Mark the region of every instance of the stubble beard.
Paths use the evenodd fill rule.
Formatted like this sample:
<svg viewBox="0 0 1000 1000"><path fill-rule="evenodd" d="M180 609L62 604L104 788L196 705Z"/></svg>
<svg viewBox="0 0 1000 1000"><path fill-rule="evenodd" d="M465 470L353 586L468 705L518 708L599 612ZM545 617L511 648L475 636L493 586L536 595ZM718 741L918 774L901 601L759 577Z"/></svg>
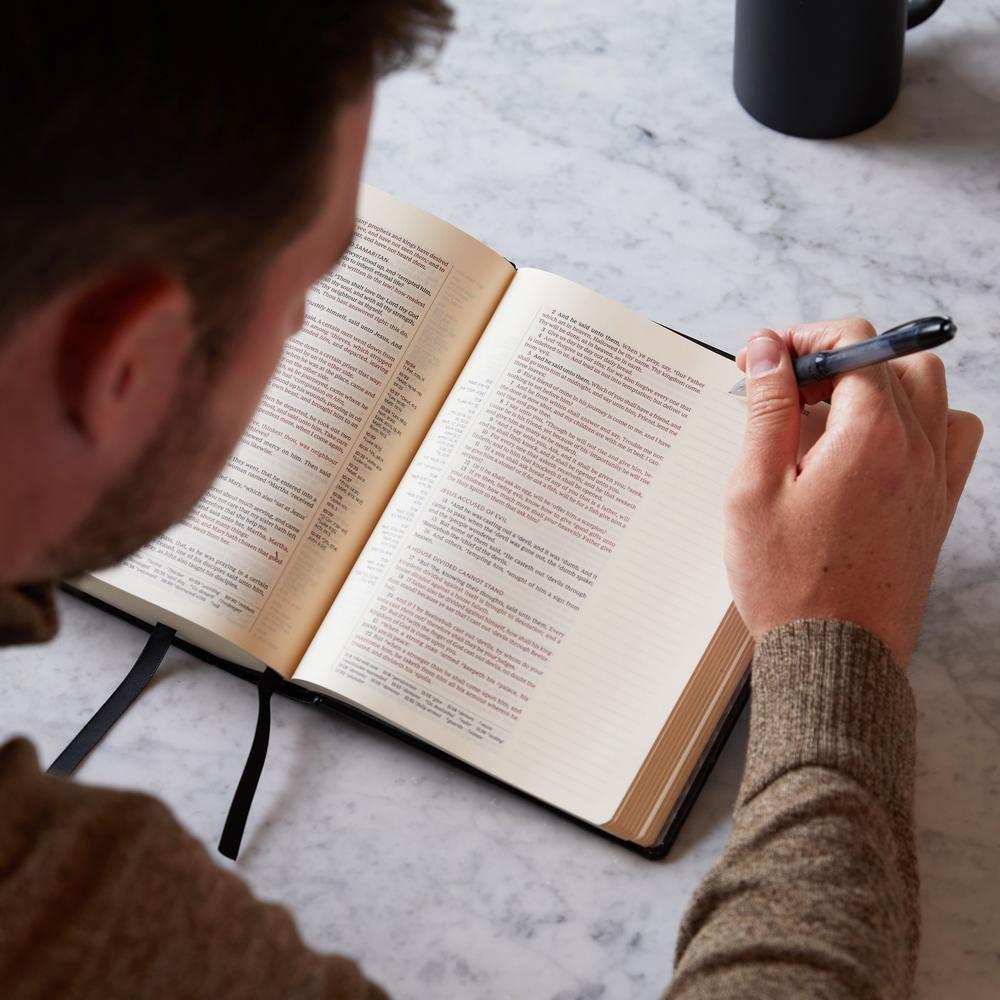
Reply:
<svg viewBox="0 0 1000 1000"><path fill-rule="evenodd" d="M213 426L205 402L211 395L211 377L204 365L192 365L177 399L155 439L129 471L104 491L93 508L67 539L52 547L45 556L43 576L50 578L71 578L118 563L188 516L236 446Z"/></svg>

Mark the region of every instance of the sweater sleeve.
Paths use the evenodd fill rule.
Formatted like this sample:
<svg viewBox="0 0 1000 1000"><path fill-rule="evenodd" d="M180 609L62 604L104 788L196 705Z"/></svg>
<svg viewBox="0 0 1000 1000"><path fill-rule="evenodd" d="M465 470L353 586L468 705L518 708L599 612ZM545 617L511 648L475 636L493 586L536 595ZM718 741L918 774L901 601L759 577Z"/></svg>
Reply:
<svg viewBox="0 0 1000 1000"><path fill-rule="evenodd" d="M145 795L90 787L40 774L33 748L22 739L0 749L0 928L0 980L6 1000L66 996L107 999L204 997L237 998L279 997L295 1000L388 1000L384 992L365 977L352 960L308 950L286 908L257 900L242 881L213 862L200 843L184 831L163 804Z"/></svg>
<svg viewBox="0 0 1000 1000"><path fill-rule="evenodd" d="M751 728L746 769L734 813L733 830L722 858L696 891L681 926L668 1000L732 997L904 998L911 993L919 931L918 886L912 821L915 709L908 683L888 649L869 632L844 622L798 621L770 631L759 642L753 664Z"/></svg>

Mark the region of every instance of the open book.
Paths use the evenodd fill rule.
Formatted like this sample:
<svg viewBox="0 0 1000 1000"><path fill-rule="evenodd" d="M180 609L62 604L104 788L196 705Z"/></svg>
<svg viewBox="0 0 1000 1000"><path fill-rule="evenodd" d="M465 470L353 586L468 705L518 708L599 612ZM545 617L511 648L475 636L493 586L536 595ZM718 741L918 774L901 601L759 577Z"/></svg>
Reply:
<svg viewBox="0 0 1000 1000"><path fill-rule="evenodd" d="M465 233L384 193L364 188L354 242L337 268L311 290L305 327L292 339L254 419L220 477L188 518L119 566L76 582L78 588L141 619L172 625L183 639L219 657L259 670L269 665L294 683L351 705L538 799L638 846L658 845L747 674L752 642L731 603L722 559L724 486L742 437L746 403L727 393L739 375L730 359L555 275L515 266Z"/></svg>

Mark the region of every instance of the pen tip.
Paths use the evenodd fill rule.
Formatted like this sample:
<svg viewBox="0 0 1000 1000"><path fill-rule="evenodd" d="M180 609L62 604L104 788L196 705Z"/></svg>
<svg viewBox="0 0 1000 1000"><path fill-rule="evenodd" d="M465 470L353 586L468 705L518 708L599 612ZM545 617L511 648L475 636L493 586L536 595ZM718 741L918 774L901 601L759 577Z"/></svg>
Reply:
<svg viewBox="0 0 1000 1000"><path fill-rule="evenodd" d="M746 397L746 379L744 378L738 382L729 390L729 394L737 397L744 398Z"/></svg>

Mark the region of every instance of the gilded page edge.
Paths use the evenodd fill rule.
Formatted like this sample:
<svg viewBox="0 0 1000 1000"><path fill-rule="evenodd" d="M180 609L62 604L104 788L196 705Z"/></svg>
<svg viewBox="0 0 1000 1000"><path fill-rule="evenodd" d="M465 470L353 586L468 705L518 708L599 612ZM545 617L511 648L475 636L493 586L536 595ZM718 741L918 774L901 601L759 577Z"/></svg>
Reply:
<svg viewBox="0 0 1000 1000"><path fill-rule="evenodd" d="M646 847L655 843L671 813L677 805L725 709L730 703L752 657L753 641L733 604L728 610L612 818L600 828L614 836Z"/></svg>

